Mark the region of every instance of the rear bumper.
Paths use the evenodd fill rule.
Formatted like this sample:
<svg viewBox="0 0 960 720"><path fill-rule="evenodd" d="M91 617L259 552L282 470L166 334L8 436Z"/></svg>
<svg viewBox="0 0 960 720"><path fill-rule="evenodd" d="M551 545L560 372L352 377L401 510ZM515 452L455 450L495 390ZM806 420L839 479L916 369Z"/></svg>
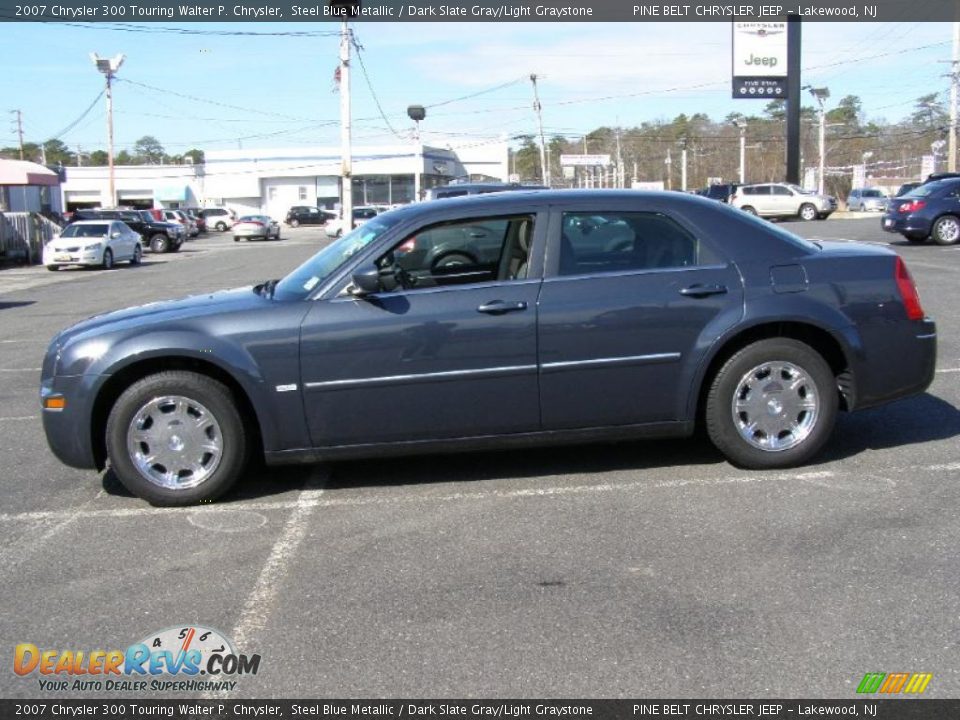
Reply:
<svg viewBox="0 0 960 720"><path fill-rule="evenodd" d="M862 382L857 382L857 396L854 409L859 410L876 406L924 392L931 385L935 376L937 347L937 332L935 322L930 318L908 324L908 331L897 334L888 348L878 348L871 372L862 376Z"/></svg>
<svg viewBox="0 0 960 720"><path fill-rule="evenodd" d="M906 236L925 237L929 236L931 229L931 222L925 218L911 215L901 216L893 216L885 214L881 220L881 225L882 229L888 232L901 234Z"/></svg>

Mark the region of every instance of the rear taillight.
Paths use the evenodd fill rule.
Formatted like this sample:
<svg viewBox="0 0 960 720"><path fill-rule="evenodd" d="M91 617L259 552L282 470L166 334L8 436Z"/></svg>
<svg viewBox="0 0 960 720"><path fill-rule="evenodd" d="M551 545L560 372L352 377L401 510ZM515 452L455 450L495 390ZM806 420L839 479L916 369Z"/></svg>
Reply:
<svg viewBox="0 0 960 720"><path fill-rule="evenodd" d="M895 278L897 286L909 320L919 320L924 318L924 312L922 308L919 295L915 284L902 258L897 257L895 268Z"/></svg>
<svg viewBox="0 0 960 720"><path fill-rule="evenodd" d="M909 213L918 211L924 208L926 204L926 202L922 200L913 200L905 203L899 207L899 212L904 213Z"/></svg>

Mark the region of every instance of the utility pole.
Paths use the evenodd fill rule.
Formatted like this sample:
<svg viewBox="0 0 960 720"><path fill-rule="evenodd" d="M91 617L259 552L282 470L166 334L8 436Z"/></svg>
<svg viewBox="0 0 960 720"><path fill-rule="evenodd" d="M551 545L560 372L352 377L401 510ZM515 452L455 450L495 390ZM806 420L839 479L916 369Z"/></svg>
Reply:
<svg viewBox="0 0 960 720"><path fill-rule="evenodd" d="M618 124L616 132L616 162L617 166L615 187L623 188L623 161L621 149L621 130Z"/></svg>
<svg viewBox="0 0 960 720"><path fill-rule="evenodd" d="M543 182L547 187L551 187L551 180L548 162L545 139L542 120L542 107L539 100L537 84L538 75L532 74L529 76L533 86L534 98L534 109L537 114L540 140L540 153Z"/></svg>
<svg viewBox="0 0 960 720"><path fill-rule="evenodd" d="M948 170L954 173L957 169L957 132L958 110L958 82L960 82L960 22L954 21L953 26L953 42L950 78L951 82L950 89L950 121L948 143Z"/></svg>
<svg viewBox="0 0 960 720"><path fill-rule="evenodd" d="M342 157L341 166L341 216L343 220L344 234L353 230L352 166L351 106L350 87L350 54L351 32L345 19L341 28L340 59L340 100Z"/></svg>
<svg viewBox="0 0 960 720"><path fill-rule="evenodd" d="M21 110L17 109L10 112L16 115L17 131L19 139L19 157L21 161L24 160L24 147L22 123L22 115Z"/></svg>
<svg viewBox="0 0 960 720"><path fill-rule="evenodd" d="M825 140L826 121L825 100L830 97L830 92L828 88L815 88L811 86L806 86L812 96L817 100L819 108L819 171L818 190L819 194L823 195L825 190L825 155L826 151Z"/></svg>
<svg viewBox="0 0 960 720"><path fill-rule="evenodd" d="M682 191L686 192L688 188L687 187L687 148L688 142L685 136L681 140L681 148L682 152L681 159L681 187Z"/></svg>

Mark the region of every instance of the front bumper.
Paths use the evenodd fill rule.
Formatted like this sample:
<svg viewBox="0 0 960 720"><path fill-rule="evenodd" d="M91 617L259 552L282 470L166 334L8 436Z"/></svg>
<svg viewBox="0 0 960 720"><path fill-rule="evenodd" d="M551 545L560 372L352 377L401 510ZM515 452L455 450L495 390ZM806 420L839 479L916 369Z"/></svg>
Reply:
<svg viewBox="0 0 960 720"><path fill-rule="evenodd" d="M42 409L42 422L48 444L55 456L66 465L82 469L100 469L92 445L91 421L92 411L89 398L95 397L95 387L102 380L102 376L90 375L82 376L65 376L45 378L41 380L40 394L41 408L45 399L56 395L65 399L65 407L61 410Z"/></svg>
<svg viewBox="0 0 960 720"><path fill-rule="evenodd" d="M90 251L82 250L72 252L50 248L44 248L43 255L43 264L47 266L54 265L85 265L90 266L102 264L103 254L103 249Z"/></svg>

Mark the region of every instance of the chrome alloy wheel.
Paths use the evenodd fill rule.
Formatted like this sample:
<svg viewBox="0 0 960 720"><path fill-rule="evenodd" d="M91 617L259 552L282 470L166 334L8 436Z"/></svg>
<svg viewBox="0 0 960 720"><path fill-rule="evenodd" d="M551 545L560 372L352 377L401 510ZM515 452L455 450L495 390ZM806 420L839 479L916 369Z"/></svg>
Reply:
<svg viewBox="0 0 960 720"><path fill-rule="evenodd" d="M955 244L960 237L960 224L955 217L944 217L937 222L936 227L937 240L945 244Z"/></svg>
<svg viewBox="0 0 960 720"><path fill-rule="evenodd" d="M787 450L798 445L806 439L814 429L819 416L820 403L816 386L811 377L801 368L791 363L782 361L772 361L758 365L743 375L733 396L731 408L734 424L743 439L753 446L764 451L775 452Z"/></svg>
<svg viewBox="0 0 960 720"><path fill-rule="evenodd" d="M190 398L175 395L153 398L136 412L127 429L126 444L130 459L140 474L150 482L161 487L174 490L192 488L204 482L218 467L223 454L223 436L218 421L206 407Z"/></svg>

